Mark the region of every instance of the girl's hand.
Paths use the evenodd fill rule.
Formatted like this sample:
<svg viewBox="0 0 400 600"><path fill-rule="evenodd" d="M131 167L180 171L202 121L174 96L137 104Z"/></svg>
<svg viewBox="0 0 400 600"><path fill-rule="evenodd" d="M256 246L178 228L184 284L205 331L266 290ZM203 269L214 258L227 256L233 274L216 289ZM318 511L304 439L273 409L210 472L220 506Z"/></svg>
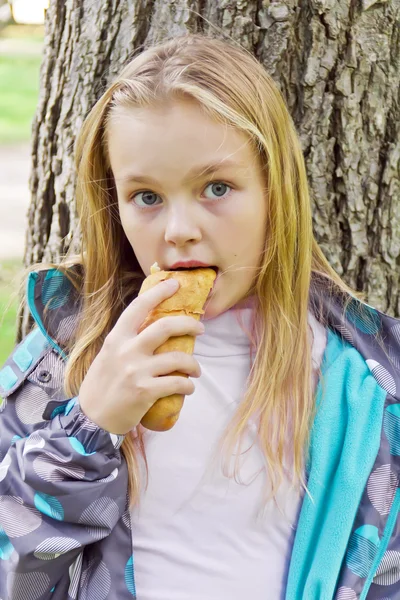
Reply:
<svg viewBox="0 0 400 600"><path fill-rule="evenodd" d="M185 377L167 375L175 371L180 371L192 377L199 377L201 372L199 364L193 356L180 352L170 352L154 355L154 351L171 336L190 335L195 336L204 332L204 326L193 318L188 316L174 316L161 318L139 333L139 329L150 311L177 291L179 283L173 279L161 282L151 289L137 297L122 313L114 327L107 336L101 349L89 368L79 391L79 401L82 411L98 426L114 434L125 434L136 426L154 403L160 398L175 394L191 395L195 390L193 382Z"/></svg>

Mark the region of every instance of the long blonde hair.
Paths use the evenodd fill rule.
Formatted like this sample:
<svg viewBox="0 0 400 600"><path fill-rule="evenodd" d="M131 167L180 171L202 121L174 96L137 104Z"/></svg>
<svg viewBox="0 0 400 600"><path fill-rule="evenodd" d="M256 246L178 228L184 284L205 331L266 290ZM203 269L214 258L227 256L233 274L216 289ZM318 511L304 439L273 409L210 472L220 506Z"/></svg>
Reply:
<svg viewBox="0 0 400 600"><path fill-rule="evenodd" d="M248 135L264 166L268 199L268 219L262 263L252 289L258 301L257 346L246 392L222 438L223 455L230 458L240 446L250 419L258 417L258 443L263 453L270 486L270 493L274 498L283 478L288 477L284 462L288 437L292 441L291 456L292 482L306 489L304 470L315 403L311 382L311 352L308 325L309 293L313 274L326 283L325 291L352 295L361 299L362 295L348 287L330 266L313 236L311 208L304 161L297 133L279 90L260 63L248 52L235 44L197 34L188 34L149 48L133 58L93 107L84 123L76 144L77 206L82 237L80 255L66 256L61 263L45 265L65 271L69 264L80 263L83 267L83 279L79 288L82 298L82 306L76 335L69 343L64 386L67 397L78 395L82 380L120 314L137 293L144 276L123 231L118 214L115 185L107 154L107 124L113 112L121 107L147 106L175 95L185 95L196 100L211 117L236 128ZM138 501L142 479L140 475L142 456L147 468L142 429L139 425L136 437L128 433L121 447L129 468L129 491L132 505ZM239 464L235 460L234 476L237 480ZM35 264L28 269L43 268L43 264Z"/></svg>

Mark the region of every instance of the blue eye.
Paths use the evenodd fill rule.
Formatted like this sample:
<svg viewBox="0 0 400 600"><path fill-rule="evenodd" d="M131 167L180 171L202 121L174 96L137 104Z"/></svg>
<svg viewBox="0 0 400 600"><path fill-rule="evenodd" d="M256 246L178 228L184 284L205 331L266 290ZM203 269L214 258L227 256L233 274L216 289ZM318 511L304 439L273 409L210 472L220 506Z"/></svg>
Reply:
<svg viewBox="0 0 400 600"><path fill-rule="evenodd" d="M144 191L146 192L139 192L132 197L133 200L137 206L142 207L151 207L156 205L156 201L158 196L154 192L148 191ZM137 197L141 195L142 193L143 197L142 200L143 204L141 204L136 201Z"/></svg>
<svg viewBox="0 0 400 600"><path fill-rule="evenodd" d="M210 182L206 187L206 189L211 186L213 193L216 194L217 198L222 198L225 194L226 196L226 188L230 189L231 191L231 187L227 184L223 182Z"/></svg>

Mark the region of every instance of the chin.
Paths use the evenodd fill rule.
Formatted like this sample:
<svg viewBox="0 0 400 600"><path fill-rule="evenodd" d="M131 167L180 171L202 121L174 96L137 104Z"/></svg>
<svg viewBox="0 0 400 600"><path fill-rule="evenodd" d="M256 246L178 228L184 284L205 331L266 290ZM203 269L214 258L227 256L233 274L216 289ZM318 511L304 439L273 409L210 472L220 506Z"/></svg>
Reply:
<svg viewBox="0 0 400 600"><path fill-rule="evenodd" d="M211 296L206 302L204 309L204 313L201 318L201 320L209 320L214 318L226 310L219 304L218 297L214 296L214 297Z"/></svg>
<svg viewBox="0 0 400 600"><path fill-rule="evenodd" d="M241 308L251 307L255 309L256 303L255 295L250 293L248 289L244 289L242 294L237 293L230 296L226 291L218 289L219 290L215 290L215 294L211 294L204 307L204 314L200 320L210 320L229 310L234 307Z"/></svg>
<svg viewBox="0 0 400 600"><path fill-rule="evenodd" d="M216 317L224 311L220 310L216 310L213 306L208 305L204 310L205 311L201 318L202 321L206 321L212 319Z"/></svg>
<svg viewBox="0 0 400 600"><path fill-rule="evenodd" d="M231 308L235 303L234 301L229 302L229 300L227 301L226 297L222 300L218 292L216 295L211 297L206 303L204 307L204 314L201 318L201 320L209 320L217 317Z"/></svg>

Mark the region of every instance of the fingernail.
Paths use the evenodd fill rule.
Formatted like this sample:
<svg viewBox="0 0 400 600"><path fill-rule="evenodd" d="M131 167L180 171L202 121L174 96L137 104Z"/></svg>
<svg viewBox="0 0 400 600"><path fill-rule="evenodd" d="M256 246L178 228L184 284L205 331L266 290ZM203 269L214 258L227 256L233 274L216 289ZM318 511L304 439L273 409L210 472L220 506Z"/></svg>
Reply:
<svg viewBox="0 0 400 600"><path fill-rule="evenodd" d="M205 326L201 323L199 323L199 327L200 333L204 333L205 331Z"/></svg>
<svg viewBox="0 0 400 600"><path fill-rule="evenodd" d="M168 279L163 282L168 286L173 289L177 289L179 286L179 282L175 279Z"/></svg>

